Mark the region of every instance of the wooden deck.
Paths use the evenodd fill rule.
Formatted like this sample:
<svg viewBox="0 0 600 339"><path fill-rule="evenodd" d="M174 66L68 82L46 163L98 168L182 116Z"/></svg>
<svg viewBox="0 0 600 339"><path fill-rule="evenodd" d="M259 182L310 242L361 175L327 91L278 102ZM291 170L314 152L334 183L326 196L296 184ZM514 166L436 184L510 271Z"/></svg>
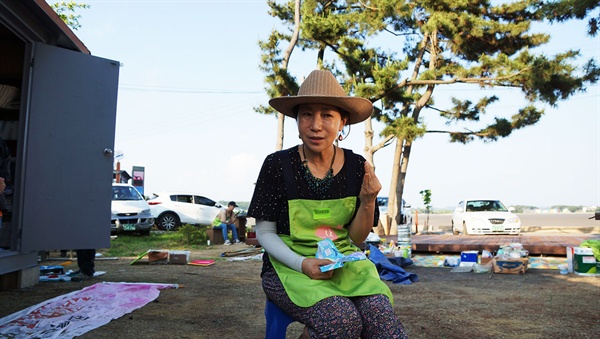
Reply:
<svg viewBox="0 0 600 339"><path fill-rule="evenodd" d="M470 236L457 236L449 234L435 235L412 235L412 252L419 252L450 253L457 253L468 250L486 250L492 252L496 252L500 246L512 243L521 243L524 249L528 250L531 255L551 255L566 256L566 246L578 247L583 241L590 239L600 239L600 235L596 234L584 234L562 235L549 234L537 235L524 233L520 235L506 236L501 235L479 236L474 235Z"/></svg>

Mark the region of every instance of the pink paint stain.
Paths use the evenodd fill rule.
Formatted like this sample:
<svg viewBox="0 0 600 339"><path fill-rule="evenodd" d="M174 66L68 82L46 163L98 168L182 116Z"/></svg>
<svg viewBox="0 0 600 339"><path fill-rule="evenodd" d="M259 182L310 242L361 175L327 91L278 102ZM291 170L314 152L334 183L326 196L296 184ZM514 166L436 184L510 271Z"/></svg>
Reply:
<svg viewBox="0 0 600 339"><path fill-rule="evenodd" d="M318 227L316 230L316 236L322 239L328 238L332 240L336 240L339 238L337 234L333 231L332 227L323 225L323 226ZM339 225L334 228L338 229L341 229L343 226Z"/></svg>

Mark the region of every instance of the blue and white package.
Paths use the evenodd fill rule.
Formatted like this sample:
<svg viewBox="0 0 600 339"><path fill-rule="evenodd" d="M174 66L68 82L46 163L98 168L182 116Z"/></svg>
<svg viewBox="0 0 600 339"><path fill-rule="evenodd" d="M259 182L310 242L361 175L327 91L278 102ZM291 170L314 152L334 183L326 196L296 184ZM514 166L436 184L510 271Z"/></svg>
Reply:
<svg viewBox="0 0 600 339"><path fill-rule="evenodd" d="M326 265L320 267L321 272L329 271L343 266L344 262L351 261L363 260L367 259L365 254L361 252L354 252L347 256L339 252L334 243L328 238L322 240L317 243L318 247L316 255L316 259L329 259L334 263Z"/></svg>

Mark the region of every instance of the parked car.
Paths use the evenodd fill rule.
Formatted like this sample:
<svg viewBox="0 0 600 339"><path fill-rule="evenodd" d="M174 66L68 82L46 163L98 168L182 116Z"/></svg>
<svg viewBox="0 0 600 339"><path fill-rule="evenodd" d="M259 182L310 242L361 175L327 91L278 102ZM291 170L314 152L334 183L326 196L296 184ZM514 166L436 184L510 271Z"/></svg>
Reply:
<svg viewBox="0 0 600 339"><path fill-rule="evenodd" d="M464 235L477 234L519 234L521 230L521 222L518 216L514 214L499 200L463 200L457 206L452 215L452 230L454 235L461 233Z"/></svg>
<svg viewBox="0 0 600 339"><path fill-rule="evenodd" d="M113 183L112 188L111 217L111 234L126 232L138 232L143 235L149 235L150 231L154 224L154 219L151 214L150 207L143 197L133 185L125 184Z"/></svg>
<svg viewBox="0 0 600 339"><path fill-rule="evenodd" d="M148 201L152 215L155 219L157 228L161 230L173 231L183 224L206 225L210 225L214 219L223 207L213 200L198 194L179 192L162 192L160 193L153 193L153 195Z"/></svg>
<svg viewBox="0 0 600 339"><path fill-rule="evenodd" d="M388 197L377 197L377 204L379 208L380 215L379 220L384 229L388 229L387 224L388 201ZM409 225L412 229L412 217L411 206L402 198L401 215L402 225ZM392 220L392 225L396 222Z"/></svg>

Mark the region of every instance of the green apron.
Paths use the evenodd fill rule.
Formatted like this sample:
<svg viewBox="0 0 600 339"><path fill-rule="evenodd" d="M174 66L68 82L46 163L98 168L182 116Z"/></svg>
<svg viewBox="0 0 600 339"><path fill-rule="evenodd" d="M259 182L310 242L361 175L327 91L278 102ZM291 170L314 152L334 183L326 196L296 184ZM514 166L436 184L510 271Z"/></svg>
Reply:
<svg viewBox="0 0 600 339"><path fill-rule="evenodd" d="M288 152L281 152L283 172L288 198L290 229L290 235L279 235L282 240L296 253L308 258L314 258L317 250L317 242L326 238L331 239L341 253L347 255L361 250L351 243L347 229L343 226L348 224L356 209L356 196L348 196L342 199L316 200L298 199L295 183L290 186L290 180L294 181ZM392 293L386 284L382 282L375 266L370 260L363 260L346 262L343 267L334 270L333 277L328 280L314 280L302 273L292 269L270 256L270 260L278 275L289 297L299 307L309 307L321 300L333 296L343 296L348 297L385 294L393 304ZM351 188L355 186L351 181L356 182L355 178L350 177L357 172L352 170L356 165L353 152L344 149L346 162L346 175L348 179L348 195L353 194Z"/></svg>

